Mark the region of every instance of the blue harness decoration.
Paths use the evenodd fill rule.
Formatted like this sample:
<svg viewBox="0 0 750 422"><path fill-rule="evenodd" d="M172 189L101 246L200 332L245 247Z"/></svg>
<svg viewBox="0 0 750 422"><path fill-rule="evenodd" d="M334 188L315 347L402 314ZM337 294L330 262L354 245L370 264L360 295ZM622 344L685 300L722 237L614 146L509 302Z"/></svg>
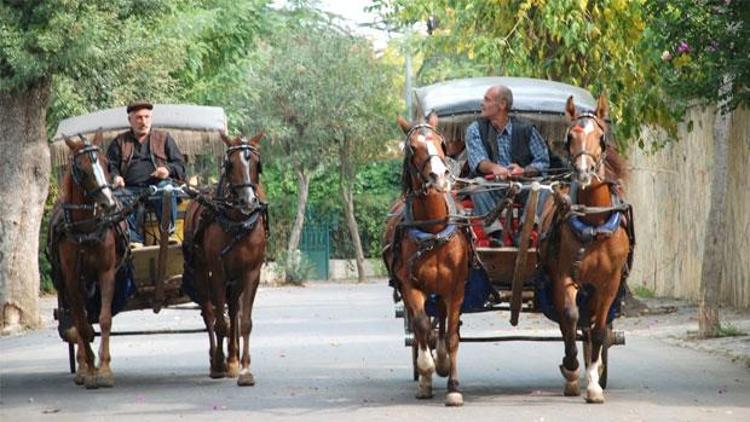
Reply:
<svg viewBox="0 0 750 422"><path fill-rule="evenodd" d="M586 223L578 216L572 216L568 221L569 227L576 236L582 243L587 244L599 237L610 237L614 232L620 226L621 222L622 213L618 211L614 211L605 223L599 226L593 226Z"/></svg>

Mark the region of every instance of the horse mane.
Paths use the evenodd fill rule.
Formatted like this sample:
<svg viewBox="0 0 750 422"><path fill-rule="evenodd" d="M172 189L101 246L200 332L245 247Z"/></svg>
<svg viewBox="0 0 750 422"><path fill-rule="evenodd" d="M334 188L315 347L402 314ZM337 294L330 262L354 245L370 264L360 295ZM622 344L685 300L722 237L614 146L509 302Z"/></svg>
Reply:
<svg viewBox="0 0 750 422"><path fill-rule="evenodd" d="M608 179L621 180L626 180L628 176L627 162L623 156L618 152L616 148L610 146L610 148L607 148L605 160L605 175Z"/></svg>
<svg viewBox="0 0 750 422"><path fill-rule="evenodd" d="M401 184L402 192L404 196L408 195L412 190L411 183L411 179L409 170L410 168L410 163L412 156L411 152L410 154L411 148L407 145L405 145L404 150L404 158L402 164ZM408 139L405 141L408 142Z"/></svg>

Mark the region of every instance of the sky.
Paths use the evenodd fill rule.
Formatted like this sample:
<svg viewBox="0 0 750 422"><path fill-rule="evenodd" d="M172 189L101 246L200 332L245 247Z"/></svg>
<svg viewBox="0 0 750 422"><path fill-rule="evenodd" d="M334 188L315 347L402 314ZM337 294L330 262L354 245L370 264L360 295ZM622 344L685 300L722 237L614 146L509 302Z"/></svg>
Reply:
<svg viewBox="0 0 750 422"><path fill-rule="evenodd" d="M382 50L386 45L390 35L385 32L365 27L361 25L375 22L378 18L377 14L366 12L364 9L373 3L369 0L318 0L321 10L341 16L347 26L355 33L362 35L371 39L375 50ZM285 0L275 0L273 3L277 5L283 5Z"/></svg>

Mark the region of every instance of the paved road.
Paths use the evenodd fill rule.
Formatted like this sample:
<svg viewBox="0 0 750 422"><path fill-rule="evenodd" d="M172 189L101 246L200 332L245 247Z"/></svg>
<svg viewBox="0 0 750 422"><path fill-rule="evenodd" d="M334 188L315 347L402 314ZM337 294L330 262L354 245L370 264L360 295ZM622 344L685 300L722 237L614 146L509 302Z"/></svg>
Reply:
<svg viewBox="0 0 750 422"><path fill-rule="evenodd" d="M0 421L56 420L173 420L178 419L279 420L292 419L338 421L381 420L469 420L558 421L574 420L673 421L750 421L750 369L704 353L668 345L639 333L628 335L627 346L610 350L610 381L605 405L586 405L582 399L562 397L562 379L557 369L562 353L562 343L494 343L462 344L458 361L466 406L459 408L443 407L444 379L436 378L436 397L428 401L415 401L409 349L403 346L403 322L394 318L390 291L383 283L362 285L342 284L312 284L305 288L262 288L258 296L254 317L252 367L257 383L255 387L238 388L233 380L213 380L209 378L206 334L114 337L112 348L116 388L89 391L74 385L67 369L67 350L51 324L48 329L21 336L0 339ZM200 328L201 321L197 310L166 310L157 316L149 311L128 312L115 317L114 327L121 330L174 327ZM484 314L467 316L463 330L464 335L503 330L507 332L556 334L556 326L536 315L522 315L520 328L511 330L505 314Z"/></svg>

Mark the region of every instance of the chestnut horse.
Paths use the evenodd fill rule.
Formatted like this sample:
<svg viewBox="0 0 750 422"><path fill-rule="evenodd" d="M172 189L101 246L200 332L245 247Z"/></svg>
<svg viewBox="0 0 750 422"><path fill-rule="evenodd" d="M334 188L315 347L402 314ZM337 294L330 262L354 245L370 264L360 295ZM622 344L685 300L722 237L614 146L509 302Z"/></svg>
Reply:
<svg viewBox="0 0 750 422"><path fill-rule="evenodd" d="M398 122L406 134L402 180L403 196L393 207L394 215L387 221L383 257L392 280L398 288L406 306L417 346L417 366L419 381L416 397L420 399L432 398L432 374L435 369L440 376L448 376L445 404L449 406L463 405L463 397L459 389L457 358L459 343L459 319L469 267L470 245L465 231L450 223L451 214L455 214L455 204L450 190L451 184L443 150L443 137L437 130L437 119L433 118L428 124L411 125L400 117ZM429 346L432 329L429 316L425 313L425 300L430 293L440 295L436 366Z"/></svg>
<svg viewBox="0 0 750 422"><path fill-rule="evenodd" d="M52 213L48 249L52 264L56 286L70 306L74 327L66 335L69 341L77 342L78 369L74 380L76 384L84 384L87 389L114 386L114 379L110 366L109 344L112 320L112 305L115 289L115 276L127 253L127 237L121 210L112 193L105 155L100 153L102 134L97 132L93 146L82 138L75 140L66 137L65 141L72 153L71 163L63 178L60 197ZM90 344L95 335L86 312L87 293L95 289L94 283L98 283L101 300L98 323L102 332L99 353L100 364L97 371L94 354Z"/></svg>
<svg viewBox="0 0 750 422"><path fill-rule="evenodd" d="M251 313L260 278L261 266L265 258L267 232L267 219L265 199L259 180L260 168L260 133L249 141L239 137L231 139L221 135L227 147L224 159L223 171L215 195L207 198L199 197L190 203L186 211L183 249L185 265L183 287L200 306L209 337L210 378L238 377L238 385L243 386L255 385L254 377L249 368L250 362L249 341L252 325ZM240 361L239 354L239 334L243 339L243 353ZM223 342L226 336L228 345L228 352L225 363ZM225 317L225 302L228 308L229 327Z"/></svg>
<svg viewBox="0 0 750 422"><path fill-rule="evenodd" d="M571 123L565 145L573 168L573 184L568 191L574 199L559 190L546 204L542 222L543 239L540 243L541 264L552 281L553 289L553 301L559 317L559 323L565 346L565 355L560 368L565 381L564 395L579 396L576 338L577 327L581 327L583 332L587 387L585 398L588 403L601 403L605 400L599 380L602 369L602 349L608 346L608 314L629 268L633 243L630 206L622 201L620 191L620 180L625 177L625 164L613 148L608 148L606 143L608 106L605 96L600 96L595 113L577 114L572 95L567 101L565 112ZM580 314L577 302L578 290L585 290L589 295Z"/></svg>

